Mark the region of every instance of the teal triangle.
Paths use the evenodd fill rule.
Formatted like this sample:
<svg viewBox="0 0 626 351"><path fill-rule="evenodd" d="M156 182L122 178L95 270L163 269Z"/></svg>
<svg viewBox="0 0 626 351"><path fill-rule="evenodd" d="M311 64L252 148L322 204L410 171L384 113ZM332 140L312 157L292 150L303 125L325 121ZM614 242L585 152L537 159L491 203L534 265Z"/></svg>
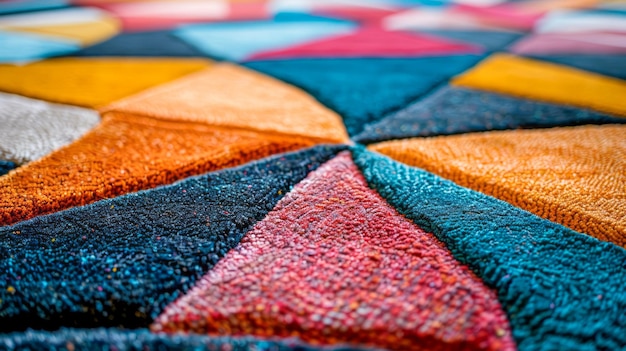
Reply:
<svg viewBox="0 0 626 351"><path fill-rule="evenodd" d="M355 135L361 132L365 125L378 121L388 114L401 108L425 94L451 77L469 68L481 59L482 55L457 55L455 56L412 58L400 58L306 59L246 62L246 66L277 78L304 89L325 105L341 115L350 135Z"/></svg>
<svg viewBox="0 0 626 351"><path fill-rule="evenodd" d="M550 350L622 350L626 342L626 318L626 294L623 288L626 284L626 250L614 244L598 240L537 216L492 197L468 189L420 169L405 165L359 147L353 149L353 158L369 185L402 214L426 231L430 232L444 243L458 261L469 266L476 275L497 292L499 300L508 317L519 351Z"/></svg>

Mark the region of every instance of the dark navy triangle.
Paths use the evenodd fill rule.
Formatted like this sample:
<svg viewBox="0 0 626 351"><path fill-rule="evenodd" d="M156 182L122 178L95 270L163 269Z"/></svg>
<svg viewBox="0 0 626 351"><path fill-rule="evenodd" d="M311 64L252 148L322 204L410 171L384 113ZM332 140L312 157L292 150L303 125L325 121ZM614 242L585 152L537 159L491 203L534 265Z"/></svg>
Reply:
<svg viewBox="0 0 626 351"><path fill-rule="evenodd" d="M75 56L114 56L155 57L163 56L170 57L189 57L204 56L204 54L182 40L172 35L169 30L160 31L138 32L122 33L110 39L92 46L83 49L76 53Z"/></svg>
<svg viewBox="0 0 626 351"><path fill-rule="evenodd" d="M0 228L0 281L4 282L0 294L0 331L12 331L29 328L90 327L121 326L127 328L147 327L166 305L183 294L230 250L237 245L244 234L266 215L285 194L308 174L345 147L339 146L319 146L303 151L280 155L235 168L186 179L174 184L102 201L26 221L13 226Z"/></svg>
<svg viewBox="0 0 626 351"><path fill-rule="evenodd" d="M620 54L564 54L534 55L529 55L529 57L541 60L569 66L580 69L604 75L626 80L626 54L618 55Z"/></svg>
<svg viewBox="0 0 626 351"><path fill-rule="evenodd" d="M543 128L592 124L626 123L626 118L615 117L586 109L536 101L471 89L445 86L419 101L386 117L377 123L367 126L363 132L352 139L365 144L394 139L447 135L495 130Z"/></svg>

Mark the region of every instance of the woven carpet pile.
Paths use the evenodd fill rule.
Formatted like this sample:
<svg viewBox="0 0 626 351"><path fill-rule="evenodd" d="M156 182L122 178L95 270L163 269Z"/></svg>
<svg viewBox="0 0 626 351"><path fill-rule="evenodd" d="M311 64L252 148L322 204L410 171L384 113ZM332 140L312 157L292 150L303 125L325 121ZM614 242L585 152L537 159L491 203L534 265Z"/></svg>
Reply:
<svg viewBox="0 0 626 351"><path fill-rule="evenodd" d="M0 2L0 350L258 350L626 350L626 3L622 1L578 0L372 0L368 1L262 0L107 1L101 0L6 0Z"/></svg>

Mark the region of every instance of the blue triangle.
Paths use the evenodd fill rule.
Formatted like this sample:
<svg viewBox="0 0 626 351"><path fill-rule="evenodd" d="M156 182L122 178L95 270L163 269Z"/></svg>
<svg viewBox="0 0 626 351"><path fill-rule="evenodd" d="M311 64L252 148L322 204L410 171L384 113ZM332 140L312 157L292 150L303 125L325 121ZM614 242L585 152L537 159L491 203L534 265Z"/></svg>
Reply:
<svg viewBox="0 0 626 351"><path fill-rule="evenodd" d="M481 59L481 55L459 55L455 56L397 59L371 58L343 59L307 59L260 61L245 63L249 67L295 85L307 91L325 105L341 115L350 135L355 135L361 132L365 125L380 120L387 114L403 107L453 76L469 68Z"/></svg>
<svg viewBox="0 0 626 351"><path fill-rule="evenodd" d="M42 59L44 58L69 54L79 50L78 44L72 41L66 40L62 40L34 34L5 31L0 31L0 63L19 63Z"/></svg>
<svg viewBox="0 0 626 351"><path fill-rule="evenodd" d="M470 267L476 275L497 292L499 300L508 317L518 350L523 351L546 349L561 350L617 350L626 344L624 313L626 309L626 293L624 289L626 282L626 250L614 244L598 240L532 214L495 198L467 189L420 169L404 165L358 146L353 152L354 160L370 186L401 213L420 227L434 235L446 245L456 259Z"/></svg>

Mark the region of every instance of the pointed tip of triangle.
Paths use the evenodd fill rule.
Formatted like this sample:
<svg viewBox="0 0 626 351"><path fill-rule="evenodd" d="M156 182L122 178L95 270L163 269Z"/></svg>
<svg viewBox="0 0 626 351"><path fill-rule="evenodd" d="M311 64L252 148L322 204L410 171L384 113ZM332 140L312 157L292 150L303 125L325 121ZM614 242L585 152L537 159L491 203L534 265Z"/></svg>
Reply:
<svg viewBox="0 0 626 351"><path fill-rule="evenodd" d="M168 307L152 326L154 331L210 333L228 328L232 333L261 334L267 337L296 336L307 342L318 344L346 343L355 340L369 346L397 349L412 349L418 344L424 350L446 350L464 345L471 349L515 350L514 344L506 318L493 291L489 289L464 266L456 261L442 243L399 214L367 185L348 152L343 152L310 174L279 202L274 209L245 236L238 247L233 250L186 295ZM243 295L234 293L243 289L257 292Z"/></svg>
<svg viewBox="0 0 626 351"><path fill-rule="evenodd" d="M327 108L305 92L284 82L244 67L229 63L218 63L204 70L116 102L104 108L103 112L119 111L170 120L203 123L214 126L250 130L272 134L288 135L309 138L316 141L341 143L348 141L347 133L339 115Z"/></svg>

